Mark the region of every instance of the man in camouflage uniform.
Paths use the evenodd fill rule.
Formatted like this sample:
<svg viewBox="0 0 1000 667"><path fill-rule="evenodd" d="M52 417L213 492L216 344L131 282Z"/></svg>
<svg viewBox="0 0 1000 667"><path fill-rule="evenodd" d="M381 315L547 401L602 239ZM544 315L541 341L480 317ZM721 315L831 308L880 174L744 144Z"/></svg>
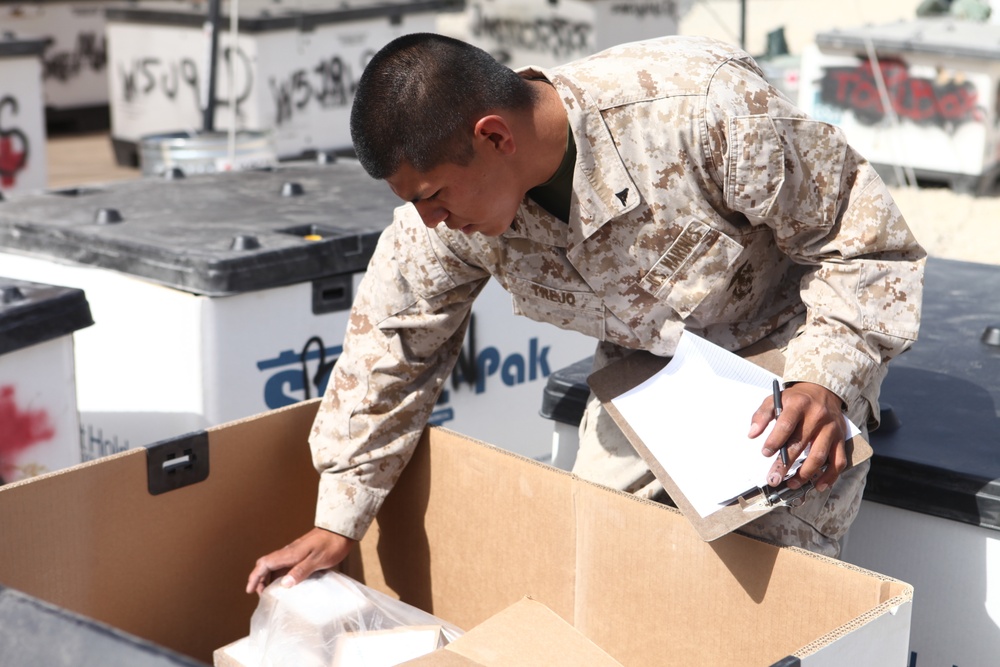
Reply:
<svg viewBox="0 0 1000 667"><path fill-rule="evenodd" d="M287 585L339 562L367 528L406 464L462 345L473 299L492 276L512 294L514 312L597 338L597 366L637 349L669 357L684 328L733 351L766 344L784 353L784 410L765 442L763 456L787 442L792 461L811 442L811 454L788 484L794 489L812 479L817 487L797 513L771 512L747 531L831 554L858 509L866 468L859 466L840 476L845 464L843 411L858 425L877 421L877 397L888 360L916 339L924 255L878 176L835 127L809 120L770 86L746 53L708 39L672 37L624 45L564 66L512 73L475 48L436 35L409 35L395 41L375 56L362 77L352 114L352 134L360 161L372 176L385 180L404 201L381 240L356 298L344 347L311 433L314 462L322 473L315 529L287 547L259 559L246 590L258 590L278 572ZM584 477L649 497L660 497L662 489L595 400L581 423L581 449L575 471ZM747 422L752 438L774 418L769 398ZM777 456L769 480L780 480L786 472Z"/></svg>

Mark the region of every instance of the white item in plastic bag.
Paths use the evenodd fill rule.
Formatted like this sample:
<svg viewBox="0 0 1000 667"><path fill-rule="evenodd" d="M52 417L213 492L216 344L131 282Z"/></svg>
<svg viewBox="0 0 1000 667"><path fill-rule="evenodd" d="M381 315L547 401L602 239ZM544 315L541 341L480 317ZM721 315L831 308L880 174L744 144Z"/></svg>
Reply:
<svg viewBox="0 0 1000 667"><path fill-rule="evenodd" d="M259 667L389 667L420 656L442 647L462 634L461 630L426 612L374 590L338 572L328 571L315 575L290 588L284 588L276 581L266 587L252 616L249 640L254 655L259 657ZM375 631L378 635L364 636Z"/></svg>
<svg viewBox="0 0 1000 667"><path fill-rule="evenodd" d="M441 636L442 630L440 626L405 626L389 630L346 633L337 638L331 667L393 667L409 660L428 654L447 644Z"/></svg>

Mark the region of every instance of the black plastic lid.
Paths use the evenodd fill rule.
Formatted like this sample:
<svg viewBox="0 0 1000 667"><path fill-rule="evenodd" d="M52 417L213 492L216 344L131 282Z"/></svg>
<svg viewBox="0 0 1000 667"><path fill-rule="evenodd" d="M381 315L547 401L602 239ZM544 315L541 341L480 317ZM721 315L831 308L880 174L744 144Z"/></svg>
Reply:
<svg viewBox="0 0 1000 667"><path fill-rule="evenodd" d="M590 391L586 380L592 369L594 358L591 356L554 372L548 377L543 393L542 407L539 413L542 417L574 426L578 425L582 419Z"/></svg>
<svg viewBox="0 0 1000 667"><path fill-rule="evenodd" d="M0 250L114 270L189 292L214 296L258 290L365 270L381 231L388 226L399 200L384 183L370 178L356 162L341 161L331 164L292 164L271 170L211 174L180 179L148 178L99 187L26 195L0 203Z"/></svg>
<svg viewBox="0 0 1000 667"><path fill-rule="evenodd" d="M9 279L0 277L0 355L66 335L94 324L83 290Z"/></svg>
<svg viewBox="0 0 1000 667"><path fill-rule="evenodd" d="M893 421L898 420L898 428L876 430L869 436L875 453L865 495L869 500L985 527L1000 528L1000 377L1000 347L983 342L984 332L1000 323L1000 266L929 258L927 265L920 337L913 347L893 361L881 389L880 404L891 407Z"/></svg>
<svg viewBox="0 0 1000 667"><path fill-rule="evenodd" d="M72 667L106 665L127 665L131 667L198 667L202 664L175 652L120 630L13 589L0 586L0 663L6 667Z"/></svg>
<svg viewBox="0 0 1000 667"><path fill-rule="evenodd" d="M19 38L14 34L7 31L0 31L0 58L8 57L31 56L40 56L44 51L50 40L43 38Z"/></svg>
<svg viewBox="0 0 1000 667"><path fill-rule="evenodd" d="M296 2L294 7L287 7L274 0L245 0L239 4L238 31L245 34L289 29L308 31L324 24L349 22L381 17L395 18L410 14L429 13L462 9L465 0L407 0L392 2L375 0L343 2L336 6L324 0L307 0ZM145 1L133 6L109 6L105 12L107 21L202 28L208 11L207 2L189 3ZM223 6L219 24L228 29L230 19L227 14L228 6Z"/></svg>

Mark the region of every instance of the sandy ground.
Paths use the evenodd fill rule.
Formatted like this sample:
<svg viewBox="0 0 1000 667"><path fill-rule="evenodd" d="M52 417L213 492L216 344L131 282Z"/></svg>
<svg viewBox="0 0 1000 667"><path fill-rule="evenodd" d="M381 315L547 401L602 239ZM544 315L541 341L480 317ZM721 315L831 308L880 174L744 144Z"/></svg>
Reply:
<svg viewBox="0 0 1000 667"><path fill-rule="evenodd" d="M892 193L915 235L931 256L1000 265L1000 197L977 197L957 193L944 188L893 188Z"/></svg>
<svg viewBox="0 0 1000 667"><path fill-rule="evenodd" d="M115 160L111 141L108 132L90 132L92 133L70 134L49 136L46 141L48 189L60 189L98 183L106 183L141 178L139 169L118 166Z"/></svg>

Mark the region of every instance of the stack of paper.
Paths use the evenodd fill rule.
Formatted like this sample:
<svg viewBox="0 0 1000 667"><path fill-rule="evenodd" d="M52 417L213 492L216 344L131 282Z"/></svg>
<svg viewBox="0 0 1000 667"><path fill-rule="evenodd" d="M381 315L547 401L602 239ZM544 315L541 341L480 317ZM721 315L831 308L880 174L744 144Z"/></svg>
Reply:
<svg viewBox="0 0 1000 667"><path fill-rule="evenodd" d="M674 356L664 368L645 382L613 399L614 405L699 514L705 518L749 490L766 485L766 478L777 454L769 458L762 456L763 443L773 427L773 421L761 435L753 439L748 438L753 413L771 393L774 374L694 334L683 332ZM849 438L859 433L858 429L846 419Z"/></svg>

